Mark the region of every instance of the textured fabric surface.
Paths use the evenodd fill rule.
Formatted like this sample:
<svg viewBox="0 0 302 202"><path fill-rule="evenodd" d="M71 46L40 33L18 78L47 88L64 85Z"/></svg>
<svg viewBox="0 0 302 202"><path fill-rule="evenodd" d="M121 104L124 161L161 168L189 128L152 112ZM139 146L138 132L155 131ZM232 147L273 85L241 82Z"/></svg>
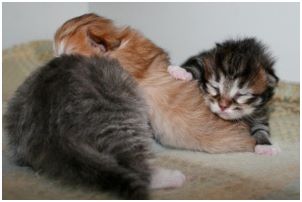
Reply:
<svg viewBox="0 0 302 202"><path fill-rule="evenodd" d="M273 157L256 155L252 153L242 153L211 155L206 153L171 149L163 147L155 143L153 147L156 154L156 164L173 169L178 169L186 174L187 180L183 187L176 189L157 190L152 192L152 199L299 199L300 181L299 169L300 170L299 146L300 110L299 106L300 98L298 84L280 82L276 95L271 103L271 117L270 121L273 141L280 146L282 152L278 155ZM6 142L7 138L3 130L3 199L112 199L116 197L94 189L80 186L73 187L61 184L53 179L48 179L26 167L18 167L10 160ZM53 57L51 41L36 41L30 43L17 46L3 52L3 111L5 111L5 103L15 90L30 72Z"/></svg>
<svg viewBox="0 0 302 202"><path fill-rule="evenodd" d="M3 77L2 75L3 89L3 100L7 100L12 94L15 90L33 70L42 65L53 57L52 45L52 41L48 41L34 41L30 43L15 46L12 48L4 50L2 56L3 63L2 64L3 68L2 71Z"/></svg>

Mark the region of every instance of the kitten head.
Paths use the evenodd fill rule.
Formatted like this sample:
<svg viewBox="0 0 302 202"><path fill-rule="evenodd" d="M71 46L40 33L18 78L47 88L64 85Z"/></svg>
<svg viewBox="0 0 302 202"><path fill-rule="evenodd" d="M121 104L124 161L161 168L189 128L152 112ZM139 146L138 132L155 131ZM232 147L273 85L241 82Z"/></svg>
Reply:
<svg viewBox="0 0 302 202"><path fill-rule="evenodd" d="M274 88L278 82L278 78L275 74L273 68L274 61L266 51L265 47L259 42L252 38L241 40L230 40L220 44L216 44L216 47L208 52L203 53L195 58L202 69L200 77L201 87L205 95L205 99L211 110L213 112L222 118L228 120L234 120L243 118L250 115L270 100L273 94Z"/></svg>
<svg viewBox="0 0 302 202"><path fill-rule="evenodd" d="M101 17L91 13L92 14L86 14L69 20L62 25L56 32L55 36L54 49L57 56L64 54L79 54L87 56L103 56L106 52L114 50L120 46L121 42L121 37L118 29L114 25L111 20Z"/></svg>
<svg viewBox="0 0 302 202"><path fill-rule="evenodd" d="M168 64L169 59L166 53L137 31L127 26L118 27L112 21L103 17L92 14L86 14L81 16L71 19L64 23L57 31L55 35L54 48L57 57L63 54L70 55L70 54L81 55L89 57L107 57L117 59L125 70L137 79L142 79L148 71L149 65L159 66Z"/></svg>

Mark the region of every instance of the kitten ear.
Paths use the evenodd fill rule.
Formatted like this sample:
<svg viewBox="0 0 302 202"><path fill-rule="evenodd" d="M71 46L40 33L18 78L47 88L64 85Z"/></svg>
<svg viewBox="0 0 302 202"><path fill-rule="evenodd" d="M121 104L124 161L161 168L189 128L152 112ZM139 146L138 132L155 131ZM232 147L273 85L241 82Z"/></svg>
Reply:
<svg viewBox="0 0 302 202"><path fill-rule="evenodd" d="M100 51L103 52L111 51L119 47L121 43L121 41L111 33L109 34L97 29L92 28L87 31L87 35L93 47L95 47L99 48Z"/></svg>
<svg viewBox="0 0 302 202"><path fill-rule="evenodd" d="M219 48L223 47L222 46L220 43L216 43L216 47Z"/></svg>
<svg viewBox="0 0 302 202"><path fill-rule="evenodd" d="M205 67L209 70L214 69L215 65L215 59L212 55L208 54L206 56L205 54L202 58L203 63Z"/></svg>
<svg viewBox="0 0 302 202"><path fill-rule="evenodd" d="M215 68L215 59L213 55L209 54L205 54L202 58L204 69L204 73L206 78L210 78L209 77L211 73Z"/></svg>
<svg viewBox="0 0 302 202"><path fill-rule="evenodd" d="M265 75L267 82L268 86L273 87L275 87L278 83L279 79L276 75L272 67L273 65L273 63L269 64L271 65L267 65L267 68L264 68L264 66L260 64L258 64L263 71Z"/></svg>
<svg viewBox="0 0 302 202"><path fill-rule="evenodd" d="M269 72L268 74L267 72L267 77L268 85L271 87L275 87L278 83L279 79L275 74L274 72Z"/></svg>
<svg viewBox="0 0 302 202"><path fill-rule="evenodd" d="M193 56L191 57L181 65L182 67L192 74L193 78L195 79L202 80L203 78L204 66L202 61L200 57L201 56Z"/></svg>

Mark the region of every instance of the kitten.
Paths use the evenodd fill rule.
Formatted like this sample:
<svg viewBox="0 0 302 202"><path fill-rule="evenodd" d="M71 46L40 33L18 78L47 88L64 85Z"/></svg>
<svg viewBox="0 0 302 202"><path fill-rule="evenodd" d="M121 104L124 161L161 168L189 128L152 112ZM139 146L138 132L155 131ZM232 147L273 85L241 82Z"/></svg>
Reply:
<svg viewBox="0 0 302 202"><path fill-rule="evenodd" d="M275 75L273 67L274 61L268 53L264 45L260 42L253 38L247 38L240 40L228 40L220 44L216 44L216 47L208 51L203 52L190 58L182 65L183 69L171 66L168 71L177 78L185 80L189 80L193 79L198 80L202 92L202 96L213 113L226 120L241 121L247 123L250 128L250 133L256 140L257 144L266 145L271 145L268 118L267 102L271 100L279 78Z"/></svg>
<svg viewBox="0 0 302 202"><path fill-rule="evenodd" d="M142 90L144 98L149 107L149 115L155 138L159 142L163 145L176 148L180 148L214 153L237 152L253 152L255 148L255 139L250 136L249 131L249 127L243 123L225 121L219 118L212 113L207 106L204 100L200 95L200 91L195 82L190 82L178 81L171 77L167 71L167 67L170 65L169 58L166 52L154 44L137 31L129 27L116 27L111 20L93 14L86 14L69 20L56 31L54 48L57 55L66 54L78 54L88 56L106 56L117 59L125 70L135 79Z"/></svg>
<svg viewBox="0 0 302 202"><path fill-rule="evenodd" d="M36 171L43 173L49 176L63 179L67 182L82 183L89 185L94 185L104 190L114 191L124 198L131 199L148 199L148 188L174 187L181 186L185 177L178 171L171 171L164 169L152 169L149 164L152 155L149 149L149 142L152 136L152 132L149 126L147 114L147 108L135 81L123 70L117 61L104 58L87 58L80 56L67 56L63 55L50 61L49 63L35 71L17 90L9 103L7 112L4 117L4 126L8 133L9 142L15 157L20 165L30 166ZM164 178L158 179L159 175Z"/></svg>

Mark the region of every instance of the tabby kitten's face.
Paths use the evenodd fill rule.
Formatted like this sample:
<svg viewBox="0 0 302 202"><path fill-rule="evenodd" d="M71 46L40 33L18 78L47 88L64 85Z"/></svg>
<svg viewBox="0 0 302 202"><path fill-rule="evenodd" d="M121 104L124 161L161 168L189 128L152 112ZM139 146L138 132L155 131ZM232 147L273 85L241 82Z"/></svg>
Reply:
<svg viewBox="0 0 302 202"><path fill-rule="evenodd" d="M205 99L211 110L214 113L226 120L237 120L248 116L266 104L270 99L272 97L274 88L278 80L272 68L273 60L263 51L265 50L262 45L254 40L246 40L242 41L228 41L218 46L211 51L205 54L201 57L204 68L203 78L201 82L201 87L205 93Z"/></svg>
<svg viewBox="0 0 302 202"><path fill-rule="evenodd" d="M212 112L216 114L222 118L228 120L240 119L248 115L252 114L255 110L262 102L261 94L265 89L265 81L259 81L258 86L251 85L248 81L241 80L238 78L234 80L220 73L218 80L214 75L209 80L205 85L205 90L206 94L205 98Z"/></svg>

